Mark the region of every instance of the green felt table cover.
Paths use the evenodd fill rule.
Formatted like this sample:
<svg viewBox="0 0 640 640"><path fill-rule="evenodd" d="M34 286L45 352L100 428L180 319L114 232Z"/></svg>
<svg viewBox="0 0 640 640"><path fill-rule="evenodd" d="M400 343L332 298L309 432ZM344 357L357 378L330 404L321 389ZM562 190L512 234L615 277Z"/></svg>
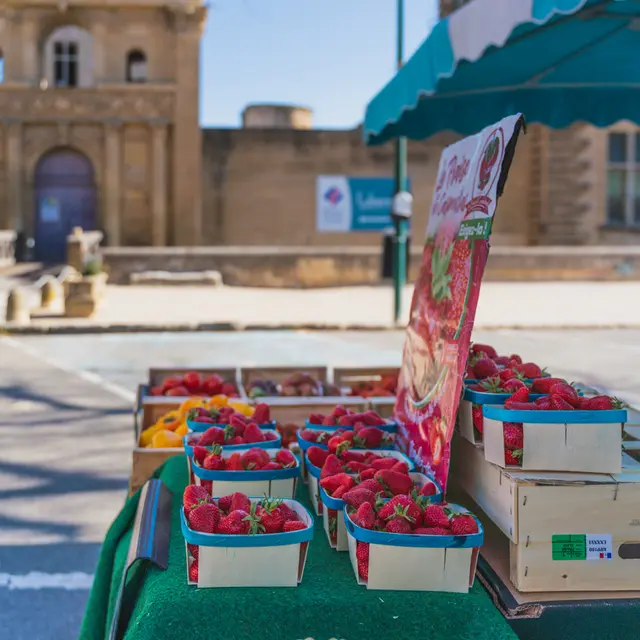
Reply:
<svg viewBox="0 0 640 640"><path fill-rule="evenodd" d="M264 640L303 639L328 640L332 638L351 640L518 640L516 636L477 581L469 594L384 591L370 591L356 583L348 553L330 549L320 518L316 518L315 536L310 545L303 581L297 588L253 588L199 589L187 585L184 542L180 531L179 512L183 490L188 480L185 458L177 457L167 461L156 473L174 495L168 571L149 567L144 574L126 634L126 640L200 639L205 640L244 640L255 636ZM129 499L106 535L81 630L80 640L103 640L107 635L126 558L138 499L138 495ZM297 498L309 508L306 486L299 482Z"/></svg>

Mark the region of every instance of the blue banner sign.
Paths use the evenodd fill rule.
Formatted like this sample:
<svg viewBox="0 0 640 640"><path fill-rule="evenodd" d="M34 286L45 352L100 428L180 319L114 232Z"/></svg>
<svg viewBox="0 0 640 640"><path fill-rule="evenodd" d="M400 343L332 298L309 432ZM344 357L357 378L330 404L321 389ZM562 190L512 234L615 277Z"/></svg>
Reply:
<svg viewBox="0 0 640 640"><path fill-rule="evenodd" d="M316 191L316 229L321 232L379 231L392 226L391 211L395 185L394 178L377 177L367 178L340 176L317 176Z"/></svg>

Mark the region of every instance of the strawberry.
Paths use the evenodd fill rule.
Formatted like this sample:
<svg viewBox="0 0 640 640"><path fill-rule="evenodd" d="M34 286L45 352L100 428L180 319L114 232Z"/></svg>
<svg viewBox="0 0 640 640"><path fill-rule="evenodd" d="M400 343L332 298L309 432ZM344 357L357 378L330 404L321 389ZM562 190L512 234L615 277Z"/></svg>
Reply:
<svg viewBox="0 0 640 640"><path fill-rule="evenodd" d="M374 493L371 490L357 486L343 494L342 499L349 505L357 509L363 503L367 502L373 506L375 505L376 497Z"/></svg>
<svg viewBox="0 0 640 640"><path fill-rule="evenodd" d="M217 427L210 427L200 436L199 445L202 446L210 446L214 444L225 444L225 432L223 428Z"/></svg>
<svg viewBox="0 0 640 640"><path fill-rule="evenodd" d="M503 425L503 435L505 448L511 450L523 449L523 424L506 422Z"/></svg>
<svg viewBox="0 0 640 640"><path fill-rule="evenodd" d="M187 516L189 526L192 530L204 533L214 533L220 520L220 509L213 503L209 502L195 507Z"/></svg>
<svg viewBox="0 0 640 640"><path fill-rule="evenodd" d="M230 511L237 510L241 510L249 512L251 508L251 502L248 497L244 494L240 492L235 492L231 494Z"/></svg>
<svg viewBox="0 0 640 640"><path fill-rule="evenodd" d="M289 520L284 522L282 529L283 532L289 532L307 529L308 525L301 521L297 520Z"/></svg>
<svg viewBox="0 0 640 640"><path fill-rule="evenodd" d="M384 457L373 461L370 463L372 468L378 470L390 469L396 465L397 459L392 457Z"/></svg>
<svg viewBox="0 0 640 640"><path fill-rule="evenodd" d="M201 480L201 486L204 487L208 494L210 495L212 494L212 490L213 482L210 480Z"/></svg>
<svg viewBox="0 0 640 640"><path fill-rule="evenodd" d="M472 370L475 378L480 380L494 376L500 372L497 366L494 361L487 357L484 357L477 361L473 366Z"/></svg>
<svg viewBox="0 0 640 640"><path fill-rule="evenodd" d="M238 397L238 390L236 386L233 382L224 382L221 389L221 394L225 395L229 397Z"/></svg>
<svg viewBox="0 0 640 640"><path fill-rule="evenodd" d="M503 392L503 382L498 375L485 379L480 382L481 391L485 393L499 393Z"/></svg>
<svg viewBox="0 0 640 640"><path fill-rule="evenodd" d="M322 425L325 426L335 426L337 423L337 418L332 415L330 415L323 418Z"/></svg>
<svg viewBox="0 0 640 640"><path fill-rule="evenodd" d="M254 412L252 416L252 421L258 424L266 424L270 422L270 410L269 405L263 403L258 403L255 408Z"/></svg>
<svg viewBox="0 0 640 640"><path fill-rule="evenodd" d="M511 354L508 358L512 361L514 361L519 364L522 364L522 357L517 354Z"/></svg>
<svg viewBox="0 0 640 640"><path fill-rule="evenodd" d="M252 448L242 453L241 457L243 466L247 470L256 470L260 469L270 462L271 462L269 455L265 449L258 448Z"/></svg>
<svg viewBox="0 0 640 640"><path fill-rule="evenodd" d="M407 475L390 470L380 470L376 473L375 478L391 495L406 494L411 491L413 484L412 479Z"/></svg>
<svg viewBox="0 0 640 640"><path fill-rule="evenodd" d="M560 395L550 395L551 410L560 410L565 411L574 410L574 407L566 401L564 397Z"/></svg>
<svg viewBox="0 0 640 640"><path fill-rule="evenodd" d="M549 396L541 396L534 401L534 404L538 405L541 409L549 409L550 407L550 400Z"/></svg>
<svg viewBox="0 0 640 640"><path fill-rule="evenodd" d="M352 415L342 415L338 420L337 424L341 426L347 426L352 427L354 422L354 416Z"/></svg>
<svg viewBox="0 0 640 640"><path fill-rule="evenodd" d="M195 461L202 466L205 458L211 454L211 452L208 448L197 445L193 447L193 456Z"/></svg>
<svg viewBox="0 0 640 640"><path fill-rule="evenodd" d="M515 402L518 403L525 403L529 402L529 389L525 386L521 388L516 390L505 402L505 408L509 409L511 404Z"/></svg>
<svg viewBox="0 0 640 640"><path fill-rule="evenodd" d="M399 473L405 474L405 475L409 473L409 469L407 463L403 461L397 461L395 465L390 470Z"/></svg>
<svg viewBox="0 0 640 640"><path fill-rule="evenodd" d="M470 352L476 354L474 353L482 352L488 357L493 359L498 357L497 351L491 346L483 344L475 343L470 346Z"/></svg>
<svg viewBox="0 0 640 640"><path fill-rule="evenodd" d="M329 439L327 443L329 453L341 456L343 452L351 446L351 443L340 435L335 435Z"/></svg>
<svg viewBox="0 0 640 640"><path fill-rule="evenodd" d="M260 468L261 471L270 470L279 470L283 468L281 464L277 462L273 461L272 461Z"/></svg>
<svg viewBox="0 0 640 640"><path fill-rule="evenodd" d="M483 429L484 421L483 415L482 406L474 403L472 406L472 420L474 428L481 434L483 433Z"/></svg>
<svg viewBox="0 0 640 640"><path fill-rule="evenodd" d="M424 527L441 527L447 529L449 528L449 518L443 506L441 505L426 505L423 516Z"/></svg>
<svg viewBox="0 0 640 640"><path fill-rule="evenodd" d="M191 556L192 557L197 561L199 557L199 546L191 544L187 544L187 547L189 552Z"/></svg>
<svg viewBox="0 0 640 640"><path fill-rule="evenodd" d="M331 416L338 418L349 414L350 410L346 409L343 405L338 405L331 411Z"/></svg>
<svg viewBox="0 0 640 640"><path fill-rule="evenodd" d="M366 502L359 506L352 516L353 521L359 526L365 529L372 529L376 520L376 515L373 507L370 503Z"/></svg>
<svg viewBox="0 0 640 640"><path fill-rule="evenodd" d="M281 504L277 507L282 516L285 522L291 521L295 521L299 520L298 514L291 508L282 501Z"/></svg>
<svg viewBox="0 0 640 640"><path fill-rule="evenodd" d="M508 392L512 393L521 388L527 388L526 384L521 380L517 378L513 378L508 380L503 383L503 389Z"/></svg>
<svg viewBox="0 0 640 640"><path fill-rule="evenodd" d="M281 449L275 456L275 462L279 463L284 468L294 468L297 464L297 460L295 456L287 449Z"/></svg>
<svg viewBox="0 0 640 640"><path fill-rule="evenodd" d="M451 531L445 528L439 527L419 527L412 531L413 534L426 535L451 535Z"/></svg>
<svg viewBox="0 0 640 640"><path fill-rule="evenodd" d="M370 467L364 463L355 461L351 461L346 463L345 467L345 471L349 473L359 473L365 471Z"/></svg>
<svg viewBox="0 0 640 640"><path fill-rule="evenodd" d="M386 420L380 416L377 412L371 410L364 412L361 416L362 420L366 425L371 426L382 426L386 424Z"/></svg>
<svg viewBox="0 0 640 640"><path fill-rule="evenodd" d="M537 364L529 362L531 363L522 363L520 364L516 363L513 367L514 370L519 372L523 374L525 378L530 379L535 379L539 378L543 376L543 371Z"/></svg>
<svg viewBox="0 0 640 640"><path fill-rule="evenodd" d="M377 514L380 519L387 520L396 516L401 516L410 521L413 526L421 526L423 517L422 511L414 501L408 495L396 495L379 510Z"/></svg>
<svg viewBox="0 0 640 640"><path fill-rule="evenodd" d="M300 431L300 437L306 441L311 442L317 442L320 434L325 433L323 432L317 431L309 429L305 429Z"/></svg>
<svg viewBox="0 0 640 640"><path fill-rule="evenodd" d="M574 408L580 406L580 397L575 388L568 384L564 383L557 383L552 386L549 392L550 396L560 396L569 404Z"/></svg>
<svg viewBox="0 0 640 640"><path fill-rule="evenodd" d="M506 382L512 379L517 379L517 375L518 375L514 370L509 368L505 368L500 371L498 375L501 380L501 381Z"/></svg>
<svg viewBox="0 0 640 640"><path fill-rule="evenodd" d="M402 516L396 516L391 519L387 522L385 527L385 531L392 533L396 533L400 534L411 533L412 530L410 522Z"/></svg>
<svg viewBox="0 0 640 640"><path fill-rule="evenodd" d="M373 479L377 470L373 468L369 467L368 468L360 472L359 475L361 481L365 481L371 479Z"/></svg>
<svg viewBox="0 0 640 640"><path fill-rule="evenodd" d="M244 442L248 444L251 443L263 442L265 438L263 433L257 424L252 422L246 426L243 436Z"/></svg>
<svg viewBox="0 0 640 640"><path fill-rule="evenodd" d="M451 516L450 526L452 535L470 535L478 532L479 530L477 522L473 516L469 514L455 514Z"/></svg>
<svg viewBox="0 0 640 640"><path fill-rule="evenodd" d="M245 468L242 459L242 455L239 453L233 453L226 461L226 471L241 471L245 470Z"/></svg>
<svg viewBox="0 0 640 640"><path fill-rule="evenodd" d="M202 389L203 381L199 373L195 372L187 372L183 377L182 381L184 386L188 389L191 394L196 394Z"/></svg>
<svg viewBox="0 0 640 640"><path fill-rule="evenodd" d="M335 499L341 499L344 494L348 491L348 488L343 484L342 484L334 490L331 496Z"/></svg>
<svg viewBox="0 0 640 640"><path fill-rule="evenodd" d="M379 493L384 493L384 488L378 481L373 478L369 478L364 480L357 485L359 489L367 489L376 495Z"/></svg>
<svg viewBox="0 0 640 640"><path fill-rule="evenodd" d="M306 453L309 463L321 469L329 455L328 451L315 446L312 446L307 449Z"/></svg>
<svg viewBox="0 0 640 640"><path fill-rule="evenodd" d="M346 487L345 491L347 491L355 485L355 481L352 476L350 476L344 473L339 473L320 480L320 485L328 494L333 496L335 491L341 486Z"/></svg>
<svg viewBox="0 0 640 640"><path fill-rule="evenodd" d="M311 424L318 425L322 425L325 418L325 416L321 414L310 414L308 421Z"/></svg>
<svg viewBox="0 0 640 640"><path fill-rule="evenodd" d="M256 515L258 516L260 523L264 528L264 533L278 533L282 530L285 521L279 509L281 501L276 499L265 498L260 503L256 510Z"/></svg>
<svg viewBox="0 0 640 640"><path fill-rule="evenodd" d="M607 410L622 409L627 406L625 403L614 397L600 395L602 396L595 396L588 399L587 410Z"/></svg>
<svg viewBox="0 0 640 640"><path fill-rule="evenodd" d="M357 447L371 449L377 448L382 446L385 434L382 430L375 427L365 427L365 428L358 430L353 442Z"/></svg>
<svg viewBox="0 0 640 640"><path fill-rule="evenodd" d="M212 448L211 453L204 460L202 465L204 469L209 470L225 470L226 466L226 462L222 456L222 448L217 445Z"/></svg>
<svg viewBox="0 0 640 640"><path fill-rule="evenodd" d="M197 561L193 561L189 568L189 581L197 583L198 581L199 570L198 563Z"/></svg>
<svg viewBox="0 0 640 640"><path fill-rule="evenodd" d="M548 394L552 386L556 384L566 382L565 380L558 378L534 378L532 381L532 387L531 385L532 392L539 394Z"/></svg>
<svg viewBox="0 0 640 640"><path fill-rule="evenodd" d="M505 402L505 408L516 411L535 411L540 410L540 406L533 402L510 402L508 407Z"/></svg>
<svg viewBox="0 0 640 640"><path fill-rule="evenodd" d="M436 495L437 491L436 485L432 482L427 481L423 486L419 487L418 495L427 497L429 496Z"/></svg>
<svg viewBox="0 0 640 640"><path fill-rule="evenodd" d="M358 576L364 581L368 581L369 550L369 544L367 543L358 542L356 553L357 560L357 564Z"/></svg>
<svg viewBox="0 0 640 640"><path fill-rule="evenodd" d="M210 496L202 486L192 485L188 485L185 489L183 495L183 505L185 513L188 517L189 512L197 506L210 501Z"/></svg>
<svg viewBox="0 0 640 640"><path fill-rule="evenodd" d="M523 450L521 449L519 450L505 450L505 464L508 466L522 466L522 458Z"/></svg>
<svg viewBox="0 0 640 640"><path fill-rule="evenodd" d="M323 466L321 471L320 478L323 479L333 475L343 473L343 467L342 463L338 457L330 453L326 459Z"/></svg>
<svg viewBox="0 0 640 640"><path fill-rule="evenodd" d="M208 416L197 415L194 419L195 422L202 424L216 424L216 422L212 417Z"/></svg>
<svg viewBox="0 0 640 640"><path fill-rule="evenodd" d="M507 356L496 356L498 357L494 357L490 358L493 359L496 364L500 366L506 367L511 359Z"/></svg>
<svg viewBox="0 0 640 640"><path fill-rule="evenodd" d="M203 391L209 396L219 395L222 391L222 387L224 383L223 379L219 376L215 374L207 376L203 382Z"/></svg>
<svg viewBox="0 0 640 640"><path fill-rule="evenodd" d="M247 511L237 509L231 511L228 515L221 519L217 529L216 533L224 535L245 535L249 534L251 523L250 521L251 517Z"/></svg>

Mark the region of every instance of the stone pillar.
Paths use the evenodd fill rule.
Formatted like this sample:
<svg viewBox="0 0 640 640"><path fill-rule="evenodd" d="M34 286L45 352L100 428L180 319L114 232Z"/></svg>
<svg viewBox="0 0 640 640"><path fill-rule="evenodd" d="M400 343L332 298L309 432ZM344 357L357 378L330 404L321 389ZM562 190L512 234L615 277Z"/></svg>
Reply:
<svg viewBox="0 0 640 640"><path fill-rule="evenodd" d="M23 63L22 74L23 78L33 86L38 86L40 80L39 76L38 61L37 32L35 22L28 18L25 18L22 24L22 59Z"/></svg>
<svg viewBox="0 0 640 640"><path fill-rule="evenodd" d="M93 80L96 85L104 81L106 75L105 71L105 42L107 31L107 25L104 16L101 16L92 26L92 31L94 46L94 57Z"/></svg>
<svg viewBox="0 0 640 640"><path fill-rule="evenodd" d="M23 199L23 177L22 154L22 124L18 121L13 121L8 124L6 128L7 132L6 137L6 161L7 195L8 199L7 206L9 214L8 217L12 228L16 231L22 231L25 227L24 215L22 203Z"/></svg>
<svg viewBox="0 0 640 640"><path fill-rule="evenodd" d="M108 243L112 246L120 246L121 238L120 230L121 226L121 137L120 126L116 123L110 123L106 125L105 138L105 168L104 179L105 199L104 226Z"/></svg>
<svg viewBox="0 0 640 640"><path fill-rule="evenodd" d="M205 7L200 7L192 13L180 12L175 16L176 47L175 56L177 73L175 99L175 115L172 133L172 240L175 245L197 245L202 243L202 143L198 109L199 43L202 28L206 14Z"/></svg>
<svg viewBox="0 0 640 640"><path fill-rule="evenodd" d="M167 127L163 124L155 124L152 129L152 167L153 175L152 210L152 245L157 246L165 246L167 241Z"/></svg>

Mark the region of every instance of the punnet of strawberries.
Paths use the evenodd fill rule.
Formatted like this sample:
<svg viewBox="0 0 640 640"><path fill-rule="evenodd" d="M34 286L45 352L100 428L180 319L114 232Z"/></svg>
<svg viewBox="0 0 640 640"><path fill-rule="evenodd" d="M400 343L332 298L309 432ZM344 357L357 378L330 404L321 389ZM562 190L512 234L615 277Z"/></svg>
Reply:
<svg viewBox="0 0 640 640"><path fill-rule="evenodd" d="M297 459L289 449L281 449L272 457L266 449L254 447L241 452L237 452L227 456L223 456L223 449L218 444L210 448L198 446L194 447L194 460L197 465L206 470L227 471L259 471L278 470L296 467L298 463Z"/></svg>
<svg viewBox="0 0 640 640"><path fill-rule="evenodd" d="M229 397L239 397L239 391L237 386L234 382L223 379L221 376L215 374L204 376L195 371L190 371L181 376L171 376L164 379L160 385L151 388L150 393L153 396L183 397L192 396L211 397L217 395L225 395Z"/></svg>
<svg viewBox="0 0 640 640"><path fill-rule="evenodd" d="M329 415L317 414L311 414L308 419L308 423L312 425L327 426L338 426L350 428L354 428L357 426L381 426L390 424L387 421L374 411L367 411L362 413L358 413L341 405L337 405Z"/></svg>
<svg viewBox="0 0 640 640"><path fill-rule="evenodd" d="M478 522L470 512L461 512L446 503L433 504L423 497L414 493L397 495L385 502L374 498L364 500L357 506L347 506L347 514L353 523L361 528L396 534L406 534L432 536L468 536L479 532ZM368 581L369 558L370 544L358 541L356 549L357 564L359 577L364 581Z"/></svg>
<svg viewBox="0 0 640 640"><path fill-rule="evenodd" d="M186 520L190 529L199 533L225 535L259 535L291 532L307 529L311 526L302 520L297 513L282 500L265 497L261 500L252 500L240 491L214 500L203 486L187 485L183 495L183 508ZM197 583L198 575L199 546L189 544L188 548L191 559L189 570L189 579Z"/></svg>
<svg viewBox="0 0 640 640"><path fill-rule="evenodd" d="M304 429L300 431L300 438L323 448L327 448L330 453L336 453L344 451L351 448L364 449L373 449L392 446L394 440L394 436L376 427L363 426L359 422L353 431L340 428L333 431L326 431L311 429Z"/></svg>
<svg viewBox="0 0 640 640"><path fill-rule="evenodd" d="M214 445L224 446L254 444L278 440L278 435L275 430L262 429L254 422L241 425L227 425L223 427L216 426L210 427L200 434L196 433L190 434L187 439L187 443L191 446L196 447L210 447Z"/></svg>
<svg viewBox="0 0 640 640"><path fill-rule="evenodd" d="M250 423L255 423L259 425L263 425L271 424L270 408L268 404L261 403L257 404L250 418L228 406L224 406L217 408L198 407L190 410L187 415L187 420L201 424L230 425L241 429Z"/></svg>
<svg viewBox="0 0 640 640"><path fill-rule="evenodd" d="M348 392L350 396L357 396L366 398L377 397L394 397L396 393L399 373L376 376L375 379L363 380L351 384Z"/></svg>
<svg viewBox="0 0 640 640"><path fill-rule="evenodd" d="M540 391L547 389L549 393L531 401L528 388L520 388L505 401L505 409L517 411L605 411L626 408L626 404L616 398L604 395L589 397L580 396L574 387L562 380L550 378L544 378L540 380L534 380L532 386ZM505 450L505 463L510 466L521 466L524 448L524 431L522 423L514 422L503 422L503 434Z"/></svg>

